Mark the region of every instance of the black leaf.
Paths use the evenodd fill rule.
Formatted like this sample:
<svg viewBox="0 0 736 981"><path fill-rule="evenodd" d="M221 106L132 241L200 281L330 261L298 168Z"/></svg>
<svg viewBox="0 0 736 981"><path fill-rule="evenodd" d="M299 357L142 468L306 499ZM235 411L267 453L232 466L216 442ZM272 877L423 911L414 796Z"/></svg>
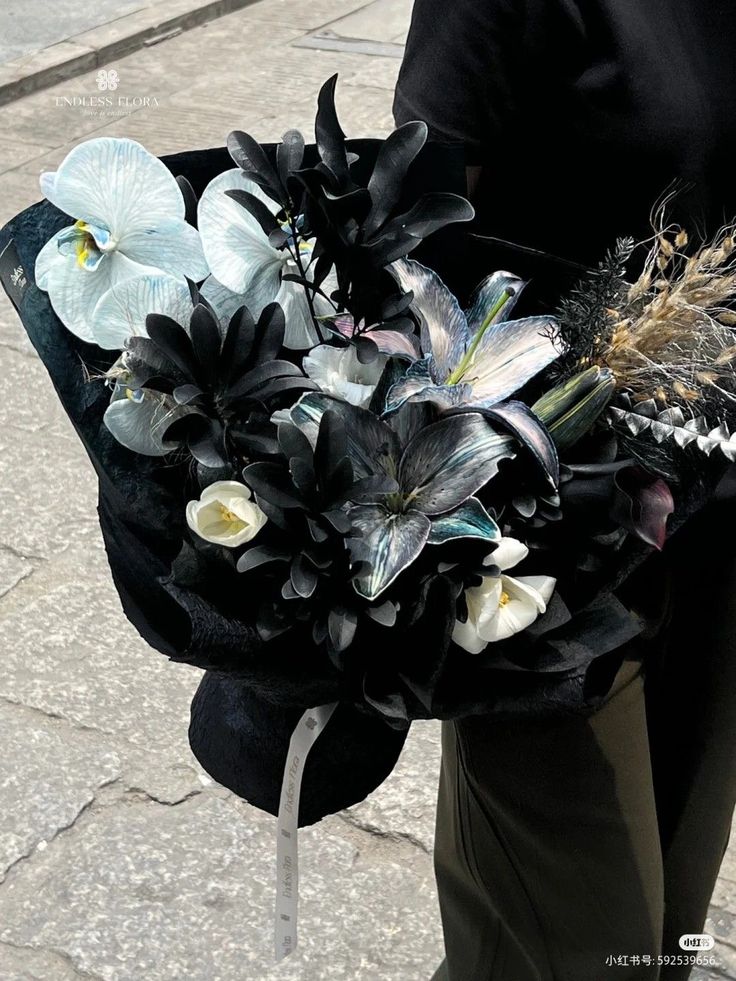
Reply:
<svg viewBox="0 0 736 981"><path fill-rule="evenodd" d="M243 478L245 482L258 496L278 507L288 509L293 508L304 509L304 502L297 493L286 471L279 464L262 462L251 464L243 470Z"/></svg>
<svg viewBox="0 0 736 981"><path fill-rule="evenodd" d="M283 188L261 145L251 136L241 131L232 131L227 138L227 147L231 157L240 169L278 203L283 204Z"/></svg>
<svg viewBox="0 0 736 981"><path fill-rule="evenodd" d="M318 575L314 568L305 560L303 556L299 556L292 562L290 572L291 584L298 595L304 599L308 599L312 596L317 586L318 580Z"/></svg>
<svg viewBox="0 0 736 981"><path fill-rule="evenodd" d="M315 121L315 133L317 146L321 160L336 180L338 186L346 186L351 184L345 144L345 137L338 120L335 107L335 89L338 75L335 74L323 84L318 97L318 109Z"/></svg>
<svg viewBox="0 0 736 981"><path fill-rule="evenodd" d="M197 226L197 197L191 184L186 177L179 175L176 180L183 197L185 205L185 221L189 224L196 228Z"/></svg>
<svg viewBox="0 0 736 981"><path fill-rule="evenodd" d="M330 613L328 619L328 630L330 641L335 651L341 652L349 648L353 641L357 627L357 615L355 611L343 608L334 608Z"/></svg>
<svg viewBox="0 0 736 981"><path fill-rule="evenodd" d="M242 189L231 189L224 192L226 195L236 201L256 219L264 233L268 236L275 231L282 231L274 214L262 200L250 192Z"/></svg>
<svg viewBox="0 0 736 981"><path fill-rule="evenodd" d="M195 307L191 317L190 325L191 343L194 355L199 365L203 378L211 385L217 377L218 373L221 338L218 324L209 309L200 303Z"/></svg>
<svg viewBox="0 0 736 981"><path fill-rule="evenodd" d="M314 455L314 465L322 489L329 487L332 476L340 463L347 456L347 437L344 425L338 414L328 409L321 417Z"/></svg>
<svg viewBox="0 0 736 981"><path fill-rule="evenodd" d="M290 553L283 549L268 545L262 545L250 549L243 554L239 559L237 563L237 571L243 573L247 572L266 564L277 562L288 561L291 557Z"/></svg>
<svg viewBox="0 0 736 981"><path fill-rule="evenodd" d="M171 318L160 314L149 314L146 318L146 327L149 337L163 355L169 359L183 374L193 381L197 381L197 365L189 336L183 328Z"/></svg>
<svg viewBox="0 0 736 981"><path fill-rule="evenodd" d="M408 168L426 142L428 130L425 122L415 121L406 123L393 132L381 145L368 186L372 202L372 208L363 230L366 237L373 235L388 218L399 201Z"/></svg>
<svg viewBox="0 0 736 981"><path fill-rule="evenodd" d="M305 143L303 135L297 129L290 129L284 134L276 152L278 174L282 183L286 188L288 178L302 166L305 149Z"/></svg>

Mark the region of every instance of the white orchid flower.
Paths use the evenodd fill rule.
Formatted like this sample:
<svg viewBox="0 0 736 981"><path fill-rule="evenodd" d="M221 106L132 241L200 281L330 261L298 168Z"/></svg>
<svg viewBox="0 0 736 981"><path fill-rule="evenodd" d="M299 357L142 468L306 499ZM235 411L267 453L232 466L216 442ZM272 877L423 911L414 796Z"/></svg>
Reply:
<svg viewBox="0 0 736 981"><path fill-rule="evenodd" d="M187 522L191 530L200 537L209 542L228 547L236 547L253 539L267 521L266 515L251 498L251 489L236 481L217 481L206 488L197 500L189 502L186 509Z"/></svg>
<svg viewBox="0 0 736 981"><path fill-rule="evenodd" d="M554 591L556 579L546 576L532 576L513 578L504 574L505 570L517 565L528 555L528 548L516 539L504 537L499 542L495 550L483 561L486 566L497 566L501 571L501 576L486 576L481 585L467 589L465 594L468 616L466 622L456 621L453 632L453 641L468 652L474 654L481 653L489 643L505 639L528 628L543 613Z"/></svg>
<svg viewBox="0 0 736 981"><path fill-rule="evenodd" d="M275 301L283 307L286 322L285 347L299 350L312 347L318 340L304 287L298 283L282 279L285 274L299 274L299 268L288 250L275 248L257 220L250 212L225 192L233 190L248 191L265 204L274 215L280 207L237 167L214 177L205 190L198 205L198 222L205 254L213 275L221 286L241 297L254 317L258 317L265 306ZM333 307L322 297L315 295L313 305L318 316L334 313ZM298 245L304 266L308 266L311 256L311 246L302 240Z"/></svg>
<svg viewBox="0 0 736 981"><path fill-rule="evenodd" d="M325 344L314 348L303 360L303 367L309 377L318 384L323 392L336 396L356 406L367 407L374 392L388 359L386 355L380 354L370 363L362 364L359 360L354 346L339 347Z"/></svg>
<svg viewBox="0 0 736 981"><path fill-rule="evenodd" d="M102 137L84 142L70 151L56 172L41 175L41 189L50 202L77 221L59 232L43 248L36 259L35 276L38 287L47 292L55 312L71 332L87 342L97 343L94 312L99 301L109 289L135 276L163 272L181 279L203 280L208 272L198 231L185 221L185 203L175 179L162 162L133 140Z"/></svg>

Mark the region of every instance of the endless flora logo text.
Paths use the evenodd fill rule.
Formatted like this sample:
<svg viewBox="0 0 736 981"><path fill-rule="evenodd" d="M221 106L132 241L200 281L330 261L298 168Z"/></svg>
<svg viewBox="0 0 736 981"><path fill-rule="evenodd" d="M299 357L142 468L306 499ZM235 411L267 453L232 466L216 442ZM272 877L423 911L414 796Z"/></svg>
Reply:
<svg viewBox="0 0 736 981"><path fill-rule="evenodd" d="M159 100L153 96L124 94L118 91L122 81L118 71L114 69L100 69L96 74L96 86L101 95L61 96L54 96L54 102L57 107L83 109L85 115L119 116L143 108L159 108Z"/></svg>

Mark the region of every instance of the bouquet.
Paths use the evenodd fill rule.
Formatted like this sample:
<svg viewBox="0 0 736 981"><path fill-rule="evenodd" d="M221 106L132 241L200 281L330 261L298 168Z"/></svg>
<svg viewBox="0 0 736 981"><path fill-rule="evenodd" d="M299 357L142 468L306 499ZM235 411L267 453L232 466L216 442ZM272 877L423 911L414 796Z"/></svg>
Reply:
<svg viewBox="0 0 736 981"><path fill-rule="evenodd" d="M3 232L2 278L96 467L101 489L100 518L113 573L126 613L149 641L169 656L207 669L202 691L223 701L228 691L278 707L291 730L301 716L302 759L336 705L378 725L388 746L368 791L390 771L411 720L481 714L591 712L605 695L613 671L599 666L642 630L642 618L615 595L634 569L704 502L736 453L736 393L731 303L736 292L733 236L728 228L706 246L691 248L685 231L660 222L639 277L626 275L636 244L624 239L550 311L524 310L526 281L512 272L487 269L469 297L457 298L440 275L463 261L462 228L474 211L457 190L463 169L429 144L424 123L406 123L383 141L346 141L334 108L334 77L320 90L313 147L291 130L276 147L263 147L244 131L229 134L227 149L160 161L131 140L100 138L81 143L40 183L48 202L28 210ZM345 803L313 798L299 806L299 773L279 811L302 825ZM216 779L233 786L222 757L233 753L202 738L194 750ZM281 769L278 779L244 794L275 814ZM349 790L350 803L368 792L362 784Z"/></svg>

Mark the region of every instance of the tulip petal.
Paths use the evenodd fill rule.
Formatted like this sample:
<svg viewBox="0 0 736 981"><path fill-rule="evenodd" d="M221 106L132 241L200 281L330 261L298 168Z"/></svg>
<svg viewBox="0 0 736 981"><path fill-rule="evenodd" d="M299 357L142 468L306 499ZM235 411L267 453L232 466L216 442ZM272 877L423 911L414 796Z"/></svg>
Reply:
<svg viewBox="0 0 736 981"><path fill-rule="evenodd" d="M541 596L520 580L502 576L501 587L505 597L505 602L492 612L490 616L480 616L478 624L478 632L482 639L490 643L505 639L528 628L546 608Z"/></svg>
<svg viewBox="0 0 736 981"><path fill-rule="evenodd" d="M470 337L466 318L456 299L435 272L413 260L402 259L394 262L389 269L405 292L413 291L412 309L420 316L421 328L421 345L425 354L432 354L435 368L435 382L444 382L463 356Z"/></svg>
<svg viewBox="0 0 736 981"><path fill-rule="evenodd" d="M474 654L480 654L487 646L487 642L480 637L474 624L469 619L464 622L460 621L456 621L453 629L452 641L469 653Z"/></svg>
<svg viewBox="0 0 736 981"><path fill-rule="evenodd" d="M172 275L185 276L196 282L203 280L210 273L204 254L199 232L185 221L178 219L159 220L155 225L134 228L122 234L118 242L118 249L134 261L159 269Z"/></svg>
<svg viewBox="0 0 736 981"><path fill-rule="evenodd" d="M552 577L540 575L541 576L528 576L515 578L515 581L534 590L541 598L545 607L550 601L556 585L556 579ZM544 612L543 608L540 612Z"/></svg>
<svg viewBox="0 0 736 981"><path fill-rule="evenodd" d="M490 327L483 336L464 376L473 385L473 401L478 404L491 405L509 397L558 357L562 352L556 321L548 317L533 317L520 320L502 322Z"/></svg>
<svg viewBox="0 0 736 981"><path fill-rule="evenodd" d="M254 183L246 178L236 167L215 177L205 189L198 206L198 224L206 259L213 274L222 285L234 292L247 295L247 305L256 318L265 306L274 300L279 290L281 270L289 256L273 248L258 222L247 210L226 194L226 190L239 189L246 190L260 198L273 209L277 207Z"/></svg>
<svg viewBox="0 0 736 981"><path fill-rule="evenodd" d="M487 558L484 562L485 565L493 565L504 571L515 566L525 559L529 555L529 550L527 546L518 540L511 537L502 537L496 548Z"/></svg>
<svg viewBox="0 0 736 981"><path fill-rule="evenodd" d="M115 239L136 227L147 228L171 218L183 219L185 212L184 200L173 175L160 160L134 140L107 137L99 137L81 143L70 151L56 173L54 181L45 178L42 187L51 203L72 217L108 229Z"/></svg>
<svg viewBox="0 0 736 981"><path fill-rule="evenodd" d="M74 256L66 256L63 261L54 263L49 267L46 279L48 295L52 306L58 317L71 332L84 341L95 343L92 321L94 309L102 296L114 285L128 278L155 271L133 262L117 251L104 256L94 270L88 270L80 266Z"/></svg>
<svg viewBox="0 0 736 981"><path fill-rule="evenodd" d="M130 278L114 285L98 300L91 318L91 326L95 341L101 348L119 350L124 347L127 339L132 336L146 336L146 316L151 313L162 314L187 327L194 308L188 284L184 281L164 274L149 274Z"/></svg>

